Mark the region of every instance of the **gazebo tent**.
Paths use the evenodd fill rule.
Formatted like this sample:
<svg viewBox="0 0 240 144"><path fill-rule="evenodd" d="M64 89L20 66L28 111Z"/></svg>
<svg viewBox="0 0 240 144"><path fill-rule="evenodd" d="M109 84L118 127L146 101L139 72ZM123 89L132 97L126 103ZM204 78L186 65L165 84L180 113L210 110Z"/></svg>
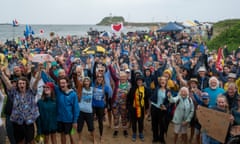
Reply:
<svg viewBox="0 0 240 144"><path fill-rule="evenodd" d="M169 32L178 31L176 32L183 30L184 28L177 24L173 22L169 22L168 24L157 30L157 32Z"/></svg>

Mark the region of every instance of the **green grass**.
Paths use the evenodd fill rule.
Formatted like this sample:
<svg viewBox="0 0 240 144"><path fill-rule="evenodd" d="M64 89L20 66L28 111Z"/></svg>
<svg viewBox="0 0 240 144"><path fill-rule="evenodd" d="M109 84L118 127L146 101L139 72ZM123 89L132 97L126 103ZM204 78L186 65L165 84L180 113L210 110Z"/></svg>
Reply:
<svg viewBox="0 0 240 144"><path fill-rule="evenodd" d="M240 44L240 19L232 19L230 20L226 20L218 22L213 25L213 37L209 42L208 40L207 45L210 50L215 49L219 49L217 48L222 47L226 44L228 46L229 50L233 50L237 49Z"/></svg>

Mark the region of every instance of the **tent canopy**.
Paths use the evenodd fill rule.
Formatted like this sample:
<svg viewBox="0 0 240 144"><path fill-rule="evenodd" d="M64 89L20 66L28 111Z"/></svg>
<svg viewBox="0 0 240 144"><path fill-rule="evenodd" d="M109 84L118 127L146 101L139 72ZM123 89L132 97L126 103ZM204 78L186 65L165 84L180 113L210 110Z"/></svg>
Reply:
<svg viewBox="0 0 240 144"><path fill-rule="evenodd" d="M179 31L183 30L183 27L173 22L169 22L168 24L161 28L156 31L159 32L166 32Z"/></svg>

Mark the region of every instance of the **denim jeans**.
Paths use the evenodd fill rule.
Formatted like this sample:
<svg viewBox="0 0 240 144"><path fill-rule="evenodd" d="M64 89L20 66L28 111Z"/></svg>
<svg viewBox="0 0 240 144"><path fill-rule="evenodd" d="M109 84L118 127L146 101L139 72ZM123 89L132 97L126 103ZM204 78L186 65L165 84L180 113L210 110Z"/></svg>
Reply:
<svg viewBox="0 0 240 144"><path fill-rule="evenodd" d="M203 132L202 133L202 144L221 144L221 143L207 135L207 133Z"/></svg>

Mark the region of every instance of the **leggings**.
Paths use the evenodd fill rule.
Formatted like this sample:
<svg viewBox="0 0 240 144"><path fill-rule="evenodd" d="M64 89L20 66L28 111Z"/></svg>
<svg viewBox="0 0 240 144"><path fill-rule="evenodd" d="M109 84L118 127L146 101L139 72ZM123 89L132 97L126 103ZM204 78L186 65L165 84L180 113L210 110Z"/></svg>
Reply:
<svg viewBox="0 0 240 144"><path fill-rule="evenodd" d="M103 133L103 124L104 112L104 108L94 107L93 110L94 110L94 114L96 114L98 121L98 123L100 135L101 137Z"/></svg>

